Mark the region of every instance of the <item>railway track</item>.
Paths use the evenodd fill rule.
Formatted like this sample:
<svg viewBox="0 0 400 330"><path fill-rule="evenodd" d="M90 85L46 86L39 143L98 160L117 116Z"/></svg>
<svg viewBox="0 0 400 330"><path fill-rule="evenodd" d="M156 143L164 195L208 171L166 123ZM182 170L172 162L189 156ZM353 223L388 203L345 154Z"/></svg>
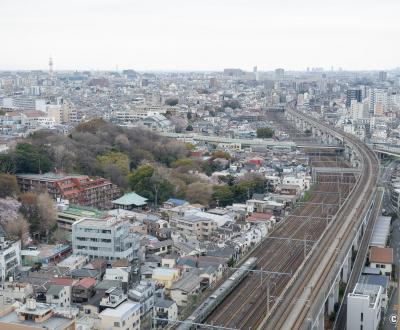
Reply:
<svg viewBox="0 0 400 330"><path fill-rule="evenodd" d="M284 224L271 233L272 238L267 238L263 243L253 254L258 258L257 267L273 272L294 273L303 261L305 256L305 250L309 252L312 243L318 239L326 227L328 217L334 214L339 207L339 199L338 188L343 190L341 194L346 195L346 189L334 182L337 178L324 174L324 178L330 183L317 184L314 188L318 193L313 194L308 202L293 212L286 220ZM267 309L273 305L279 294L291 278L285 275L275 276L266 276L262 279L260 274L248 276L220 305L208 318L205 323L240 329L247 329L255 327L255 321L260 320ZM269 302L267 292L269 290Z"/></svg>
<svg viewBox="0 0 400 330"><path fill-rule="evenodd" d="M350 135L339 132L353 147L358 153L361 160L361 174L347 200L339 210L335 220L319 242L318 247L307 262L302 267L301 274L299 273L297 278L285 292L286 304L281 301L274 306L274 313L266 316L258 328L277 329L298 329L306 326L305 324L316 317L316 313L324 303L324 298L320 293L326 294L327 286L332 278L332 274L336 274L340 269L340 258L350 247L352 235L359 224L370 202L373 197L379 172L379 165L376 156L371 149ZM313 324L307 324L308 328Z"/></svg>
<svg viewBox="0 0 400 330"><path fill-rule="evenodd" d="M360 155L362 162L361 176L356 180L350 175L345 176L348 182L339 184L337 176L332 176L315 186L316 192L312 196L309 204L295 211L293 215L286 220L285 224L271 234L275 237L301 239L305 228L312 232L310 240L318 241L318 247L307 261L304 257L304 249L293 243L291 247L290 240L274 241L269 239L252 254L259 258L258 267L269 271L282 272L294 272L303 267L301 281L294 281L297 285L288 286L289 279L281 276L268 276L263 282L254 279L254 275L247 278L220 305L207 319L205 323L240 329L268 328L273 329L299 329L310 311L310 302L317 298L319 290L323 289L324 282L335 265L335 258L331 258L327 261L326 255L334 244L336 249L344 248L352 232L364 210L360 205L372 196L378 175L378 163L373 151L353 137L346 134L340 133L350 142ZM321 221L314 223L313 218L323 218L323 211L319 207L311 205L324 203L334 205L340 202L342 197L347 202L340 207L328 209L331 214L337 213L333 223L323 225ZM319 156L319 160L313 159L313 166L342 167L349 166L325 156ZM306 296L304 294L308 281L316 278L317 272L319 277L311 293ZM267 316L273 309L274 317L271 321ZM297 312L295 319L289 317L296 308ZM316 272L321 265L325 265L322 271ZM303 220L299 220L298 216L304 216ZM297 311L301 304L301 312ZM266 291L270 293L268 299ZM326 197L322 192L326 191Z"/></svg>

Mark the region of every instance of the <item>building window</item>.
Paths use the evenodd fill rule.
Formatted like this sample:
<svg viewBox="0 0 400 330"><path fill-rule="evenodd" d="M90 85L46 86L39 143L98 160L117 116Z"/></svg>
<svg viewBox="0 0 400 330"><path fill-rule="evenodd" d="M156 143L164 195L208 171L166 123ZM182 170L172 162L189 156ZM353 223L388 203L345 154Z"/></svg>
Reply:
<svg viewBox="0 0 400 330"><path fill-rule="evenodd" d="M363 320L363 313L361 313L361 323Z"/></svg>
<svg viewBox="0 0 400 330"><path fill-rule="evenodd" d="M114 326L116 327L120 327L120 323L118 322L114 322Z"/></svg>

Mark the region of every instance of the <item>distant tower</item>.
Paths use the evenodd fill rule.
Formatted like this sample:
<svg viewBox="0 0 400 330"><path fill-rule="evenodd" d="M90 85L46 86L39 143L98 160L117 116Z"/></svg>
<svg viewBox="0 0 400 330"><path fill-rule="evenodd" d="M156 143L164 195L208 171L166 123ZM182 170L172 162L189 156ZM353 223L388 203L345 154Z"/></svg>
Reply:
<svg viewBox="0 0 400 330"><path fill-rule="evenodd" d="M254 78L257 82L259 80L259 76L257 66L254 66L253 69Z"/></svg>
<svg viewBox="0 0 400 330"><path fill-rule="evenodd" d="M53 80L53 61L51 55L49 58L49 76L50 80Z"/></svg>

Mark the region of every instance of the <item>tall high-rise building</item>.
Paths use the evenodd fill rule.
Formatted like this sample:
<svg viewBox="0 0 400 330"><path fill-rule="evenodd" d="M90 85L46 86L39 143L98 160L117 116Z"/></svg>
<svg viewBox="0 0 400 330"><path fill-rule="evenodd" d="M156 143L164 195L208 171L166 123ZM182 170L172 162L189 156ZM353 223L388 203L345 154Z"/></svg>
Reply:
<svg viewBox="0 0 400 330"><path fill-rule="evenodd" d="M387 111L388 107L388 94L386 90L374 88L368 91L370 103L369 108L371 115L380 116L381 116Z"/></svg>
<svg viewBox="0 0 400 330"><path fill-rule="evenodd" d="M284 76L285 70L282 68L279 68L275 69L275 78L279 80L284 78Z"/></svg>
<svg viewBox="0 0 400 330"><path fill-rule="evenodd" d="M257 66L254 66L253 69L254 78L257 82L259 79L259 75Z"/></svg>
<svg viewBox="0 0 400 330"><path fill-rule="evenodd" d="M351 101L353 100L355 100L358 102L362 102L362 90L360 89L348 89L346 94L346 106L348 109L351 105Z"/></svg>
<svg viewBox="0 0 400 330"><path fill-rule="evenodd" d="M378 80L381 81L386 81L387 77L387 72L383 71L380 71L378 76Z"/></svg>
<svg viewBox="0 0 400 330"><path fill-rule="evenodd" d="M209 87L212 88L212 89L217 87L217 79L215 77L211 77L209 80Z"/></svg>
<svg viewBox="0 0 400 330"><path fill-rule="evenodd" d="M53 60L51 56L49 59L49 79L52 80L53 80L54 73L53 72Z"/></svg>

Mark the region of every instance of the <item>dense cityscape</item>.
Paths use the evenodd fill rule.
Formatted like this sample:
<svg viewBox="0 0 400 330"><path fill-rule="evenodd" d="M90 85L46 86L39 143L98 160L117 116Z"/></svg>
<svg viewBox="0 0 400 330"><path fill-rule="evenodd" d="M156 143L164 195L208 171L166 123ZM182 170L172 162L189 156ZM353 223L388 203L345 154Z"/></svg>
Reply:
<svg viewBox="0 0 400 330"><path fill-rule="evenodd" d="M269 31L266 21L236 20L242 9L246 13L251 8L236 0L228 9L218 4L205 20L215 31L211 35L197 19L212 6L165 4L153 12L145 4L135 3L135 15L127 3L116 1L115 8L106 0L80 7L72 0L70 8L60 0L59 16L68 17L69 10L79 9L69 29L82 32L69 39L53 24L60 37L53 38L57 54L36 60L44 50L41 37L36 35L31 57L25 53L26 66L20 67L20 41L5 50L0 69L0 330L47 329L51 330L228 329L306 329L391 330L400 327L400 286L400 67L374 58L377 49L356 56L329 49L340 61L347 56L352 66L322 65L331 59L327 52L322 56L324 44L304 43L298 54L289 54L294 63L287 60L287 43L296 43L296 23L300 32L311 28L289 10L286 22L293 35L284 37L280 45L277 35L265 62L245 48L257 38L248 34L232 49L231 38L239 40L242 32L234 28L254 24L259 31ZM131 36L128 28L111 37L115 28L137 18L137 24L154 17L154 26L146 26L131 39L137 53L127 41L124 65L111 70L114 53L106 47L111 39L121 53L121 36ZM340 23L323 22L320 4L306 14L316 37L319 29L329 29L333 47ZM22 25L8 32L28 42L30 27L33 31L52 18L45 18L35 26ZM107 17L107 30L81 24L85 11L97 19ZM10 22L7 14L22 6L33 6L19 0L14 4L8 3L0 30ZM104 51L87 66L85 51L92 55L104 36ZM284 6L271 5L271 24L278 22ZM155 61L153 47L159 47L166 60ZM107 57L111 60L100 69L91 69ZM228 64L210 65L226 55ZM194 14L190 21L180 17L181 12ZM374 29L389 29L379 19ZM343 13L343 29L349 29L347 15ZM57 48L65 40L70 52ZM206 45L218 39L222 48ZM76 53L82 53L82 62L74 63ZM280 55L282 64L271 69ZM91 42L93 49L77 46ZM188 28L178 32L175 23ZM234 20L216 14L231 14ZM43 35L52 36L50 27Z"/></svg>

